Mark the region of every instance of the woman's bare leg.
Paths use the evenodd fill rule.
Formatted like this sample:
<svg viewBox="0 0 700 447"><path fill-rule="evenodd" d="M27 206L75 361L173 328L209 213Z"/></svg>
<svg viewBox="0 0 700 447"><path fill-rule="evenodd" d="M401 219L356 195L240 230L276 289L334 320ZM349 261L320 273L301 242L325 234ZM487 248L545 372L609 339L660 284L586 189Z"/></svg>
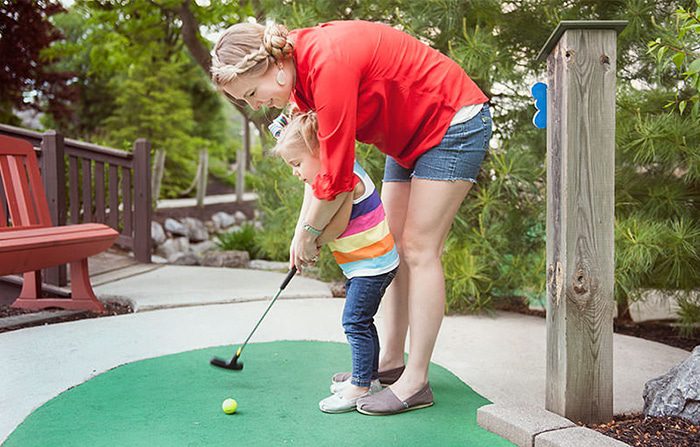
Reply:
<svg viewBox="0 0 700 447"><path fill-rule="evenodd" d="M437 181L412 178L407 211L400 239L402 248L401 270L406 277L408 289L408 318L410 330L409 356L405 372L395 384L391 385L391 389L399 399L405 400L420 390L428 380L428 367L445 310L445 282L440 258L446 237L461 203L471 188L473 183L465 181Z"/></svg>
<svg viewBox="0 0 700 447"><path fill-rule="evenodd" d="M408 315L407 275L401 266L397 275L386 291L381 303L381 312L383 317L379 370L384 371L396 368L404 365L404 350L409 320ZM382 200L390 230L395 240L400 259L403 250L400 242L408 207L411 186L411 182L385 182L382 187Z"/></svg>

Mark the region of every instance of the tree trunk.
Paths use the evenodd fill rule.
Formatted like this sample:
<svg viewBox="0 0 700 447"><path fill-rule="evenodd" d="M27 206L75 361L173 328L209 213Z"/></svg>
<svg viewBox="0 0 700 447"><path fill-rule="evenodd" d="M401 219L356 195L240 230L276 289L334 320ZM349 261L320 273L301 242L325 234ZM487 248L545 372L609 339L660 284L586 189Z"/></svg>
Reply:
<svg viewBox="0 0 700 447"><path fill-rule="evenodd" d="M184 0L179 11L179 15L182 21L182 26L181 30L184 43L194 58L205 72L209 74L211 66L211 57L209 52L205 45L199 40L199 24L196 18L190 9L189 6L191 0Z"/></svg>
<svg viewBox="0 0 700 447"><path fill-rule="evenodd" d="M201 39L199 33L199 28L200 24L190 8L191 0L183 0L182 4L179 10L179 16L182 21L182 26L181 30L184 43L193 57L208 76L210 76L211 60L210 52ZM254 123L263 136L261 140L266 147L267 138L263 137L269 120L264 116L256 116L247 108L243 102L229 98L230 101L239 112L248 120ZM262 15L262 10L259 2L252 2L257 15Z"/></svg>

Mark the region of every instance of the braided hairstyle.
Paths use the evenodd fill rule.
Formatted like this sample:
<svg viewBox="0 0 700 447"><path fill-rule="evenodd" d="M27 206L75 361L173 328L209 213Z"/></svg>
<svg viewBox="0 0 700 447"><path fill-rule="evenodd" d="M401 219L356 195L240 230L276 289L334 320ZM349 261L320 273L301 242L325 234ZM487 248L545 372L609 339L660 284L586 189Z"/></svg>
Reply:
<svg viewBox="0 0 700 447"><path fill-rule="evenodd" d="M281 62L292 54L293 43L288 37L288 30L281 24L269 24L265 26L255 23L240 23L227 28L216 43L212 53L212 62L211 71L214 84L220 89L243 74L255 76L264 74L271 63Z"/></svg>
<svg viewBox="0 0 700 447"><path fill-rule="evenodd" d="M318 130L318 126L317 117L315 112L307 112L303 113L298 113L294 114L288 124L282 130L276 145L271 152L278 155L281 150L291 147L296 148L300 147L309 151L312 155L317 156L319 145L317 134Z"/></svg>

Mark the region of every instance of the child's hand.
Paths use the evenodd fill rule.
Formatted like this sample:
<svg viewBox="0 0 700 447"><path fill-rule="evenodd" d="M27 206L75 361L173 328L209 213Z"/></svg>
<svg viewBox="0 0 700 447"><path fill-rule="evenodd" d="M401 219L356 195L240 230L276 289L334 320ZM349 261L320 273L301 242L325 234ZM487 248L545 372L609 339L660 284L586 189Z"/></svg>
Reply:
<svg viewBox="0 0 700 447"><path fill-rule="evenodd" d="M289 267L290 271L296 264L295 263L295 254L294 247L295 243L295 239L294 237L291 243L290 242L289 253ZM302 269L300 264L297 267L297 274L300 274Z"/></svg>
<svg viewBox="0 0 700 447"><path fill-rule="evenodd" d="M295 235L293 243L294 258L294 264L298 267L303 264L307 264L311 265L317 261L319 251L316 242L316 238L308 232L301 230Z"/></svg>

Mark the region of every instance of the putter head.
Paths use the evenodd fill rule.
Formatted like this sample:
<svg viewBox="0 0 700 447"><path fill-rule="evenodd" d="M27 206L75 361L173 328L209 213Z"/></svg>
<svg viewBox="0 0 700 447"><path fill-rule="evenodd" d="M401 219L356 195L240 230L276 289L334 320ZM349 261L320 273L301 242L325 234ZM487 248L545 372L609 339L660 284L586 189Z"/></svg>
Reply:
<svg viewBox="0 0 700 447"><path fill-rule="evenodd" d="M225 360L217 357L215 357L210 360L210 364L217 367L225 369L234 370L243 370L243 364L238 362L238 354L229 362Z"/></svg>

